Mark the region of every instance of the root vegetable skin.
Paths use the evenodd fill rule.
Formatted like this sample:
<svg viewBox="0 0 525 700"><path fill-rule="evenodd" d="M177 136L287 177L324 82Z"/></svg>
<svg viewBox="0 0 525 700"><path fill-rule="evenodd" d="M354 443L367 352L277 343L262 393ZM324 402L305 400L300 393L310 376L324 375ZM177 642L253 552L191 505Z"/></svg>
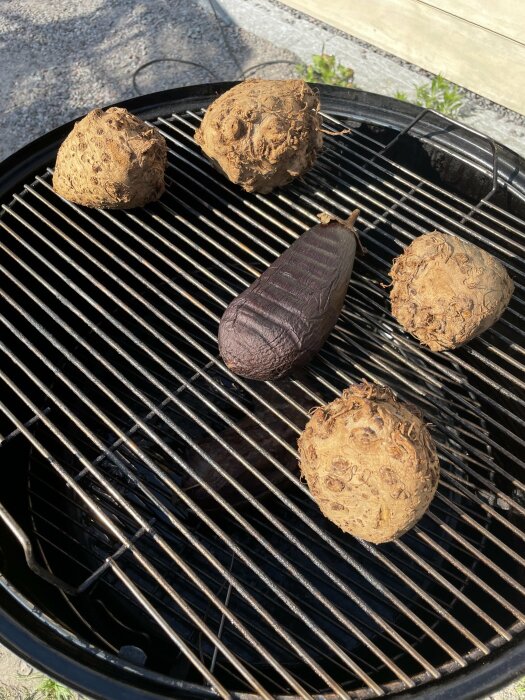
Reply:
<svg viewBox="0 0 525 700"><path fill-rule="evenodd" d="M324 515L345 532L373 543L382 543L398 538L416 524L428 508L436 491L439 478L439 464L435 448L424 421L415 408L396 400L391 390L385 387L364 383L345 390L340 398L325 406L316 409L298 441L301 473L306 479L309 488Z"/></svg>
<svg viewBox="0 0 525 700"><path fill-rule="evenodd" d="M491 255L478 247L457 237L435 231L418 237L395 261L391 270L392 286L390 296L393 315L405 329L433 351L439 351L456 348L468 342L485 331L497 321L507 306L513 293L514 285L503 265Z"/></svg>
<svg viewBox="0 0 525 700"><path fill-rule="evenodd" d="M248 192L268 193L276 187L283 186L312 167L322 146L321 117L318 113L319 97L303 80L264 80L252 79L235 86L216 99L209 107L195 136L196 141L218 169L231 181L240 185Z"/></svg>
<svg viewBox="0 0 525 700"><path fill-rule="evenodd" d="M164 176L167 160L167 147L164 139L158 131L124 109L114 107L104 111L96 108L76 124L59 149L53 179L53 187L56 192L68 200L84 206L111 209L140 207L159 198L165 190Z"/></svg>

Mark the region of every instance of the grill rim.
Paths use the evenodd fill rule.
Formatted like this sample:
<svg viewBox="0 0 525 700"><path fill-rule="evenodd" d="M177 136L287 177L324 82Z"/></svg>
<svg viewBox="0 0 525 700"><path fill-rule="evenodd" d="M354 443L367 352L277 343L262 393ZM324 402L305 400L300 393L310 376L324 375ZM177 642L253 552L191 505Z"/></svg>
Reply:
<svg viewBox="0 0 525 700"><path fill-rule="evenodd" d="M117 698L124 688L129 699L169 697L161 689L171 693L175 687L182 693L187 692L189 697L214 695L213 691L174 679L172 685L158 684L159 694L129 684L139 676L128 673L129 681L100 673L94 668L77 661L78 651L84 645L84 652L89 653L91 648L80 639L69 641L69 648L77 653L66 657L58 644L53 645L48 641L51 628L55 628L56 640L63 644L70 633L55 623L45 623L39 610L28 618L27 607L14 591L9 591L9 584L0 575L0 641L17 654L39 668L78 690L93 697L107 698L109 688L114 688ZM450 693L461 693L460 697L473 698L490 693L516 678L525 671L525 633L521 633L499 649L492 648L489 655L445 676L390 697L450 697ZM425 110L384 96L355 90L317 85L326 110L332 114L403 131ZM60 144L79 117L33 141L3 161L0 177L0 197L5 200L39 169L52 162ZM168 113L203 108L236 82L225 82L184 87L146 95L117 103L145 119L154 119ZM444 129L440 116L429 113L410 129L417 136L452 148L458 157L465 156L490 174L492 167L492 150L485 147L492 142L488 137L474 136L457 121L454 130ZM507 147L497 144L499 178L525 199L525 160ZM113 662L121 660L103 652L111 667L124 674L124 669ZM100 650L92 649L91 656L100 659ZM38 619L40 630L39 638L33 630ZM253 694L243 693L235 697L254 698ZM95 692L102 682L104 695ZM20 617L29 619L29 626L19 621Z"/></svg>
<svg viewBox="0 0 525 700"><path fill-rule="evenodd" d="M77 691L96 700L106 700L112 697L125 697L129 700L157 700L173 698L173 690L177 688L180 698L217 697L210 688L208 694L204 687L173 679L173 685L167 685L152 692L134 685L124 677L125 668L120 668L119 659L79 641L68 639L72 635L60 625L46 623L44 615L37 621L43 633L49 635L49 628L62 631L62 644L76 654L67 654L48 643L18 620L19 614L28 616L20 597L3 585L4 579L0 576L0 640L2 644L30 664ZM453 697L460 697L464 700L475 700L490 695L519 678L525 669L525 631L502 647L491 651L490 655L437 680L391 696L398 699L443 700ZM91 659L102 656L116 672L116 677L101 673L91 666L82 663L82 658L91 652ZM235 695L237 699L256 700L256 695L245 693ZM136 668L137 674L131 678L140 678L140 669ZM12 609L17 610L18 616L12 613ZM30 621L35 625L34 615ZM133 665L126 662L126 668ZM98 691L103 688L104 694Z"/></svg>
<svg viewBox="0 0 525 700"><path fill-rule="evenodd" d="M409 128L417 137L425 136L436 143L454 147L491 171L493 163L492 149L487 150L483 147L492 141L497 147L498 176L525 196L525 159L506 146L480 133L478 137L475 131L455 120L406 102L388 96L356 89L311 83L323 100L330 101L330 113L365 122L373 115L373 123L380 126L402 130ZM198 84L156 92L105 105L101 108L123 107L145 120L154 119L161 114L203 108L225 91L236 85L241 81L226 81L218 83ZM4 197L14 191L31 174L53 161L61 143L77 121L86 114L80 114L73 119L33 140L0 162L0 196ZM444 120L449 125L456 125L454 131L443 129ZM348 104L353 104L352 116L348 114ZM428 113L411 126L423 111Z"/></svg>

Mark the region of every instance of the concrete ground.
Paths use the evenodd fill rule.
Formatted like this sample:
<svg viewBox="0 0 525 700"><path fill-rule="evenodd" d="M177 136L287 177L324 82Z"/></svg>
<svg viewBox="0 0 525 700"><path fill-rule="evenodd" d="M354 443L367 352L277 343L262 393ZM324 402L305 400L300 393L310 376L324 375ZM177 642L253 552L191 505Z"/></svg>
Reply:
<svg viewBox="0 0 525 700"><path fill-rule="evenodd" d="M294 74L294 64L322 51L335 54L340 62L353 68L357 85L362 89L390 95L401 89L413 97L415 85L429 81L427 73L346 35L288 9L273 0L212 0L223 25L222 33L209 0L0 0L0 111L3 129L0 141L0 160L43 133L85 113L92 108L133 97L132 77L138 67L150 60L167 57L200 63L205 68L172 63L158 63L144 70L137 78L140 91L145 93L177 86L220 80L235 80L249 67L265 61L282 61L257 72L262 77L288 77ZM461 120L484 132L525 156L525 117L466 92ZM41 680L31 667L0 647L0 700L29 700ZM493 696L499 700L518 700L521 692L515 686Z"/></svg>

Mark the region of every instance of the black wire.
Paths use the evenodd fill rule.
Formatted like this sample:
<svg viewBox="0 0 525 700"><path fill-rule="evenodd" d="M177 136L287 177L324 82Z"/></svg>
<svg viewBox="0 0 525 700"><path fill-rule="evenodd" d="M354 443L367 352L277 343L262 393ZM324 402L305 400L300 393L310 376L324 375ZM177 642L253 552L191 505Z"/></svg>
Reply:
<svg viewBox="0 0 525 700"><path fill-rule="evenodd" d="M257 64L251 66L244 70L241 74L241 78L246 78L250 72L260 68L268 66L277 64L284 63L296 66L298 62L285 59L281 60L277 60L267 61Z"/></svg>
<svg viewBox="0 0 525 700"><path fill-rule="evenodd" d="M228 40L221 21L215 7L213 0L208 0L221 34L225 46L238 71L238 75L235 80L241 80L246 78L250 72L254 71L259 68L282 63L283 64L297 65L294 61L284 59L267 61L251 66L243 70ZM201 69L207 72L215 81L220 82L221 80L211 69L201 63L168 57L164 58L156 58L140 65L134 72L132 76L132 82L134 91L136 95L142 95L137 84L137 77L143 70L152 65L163 62L170 62L193 66Z"/></svg>
<svg viewBox="0 0 525 700"><path fill-rule="evenodd" d="M164 62L172 62L189 65L203 69L212 76L215 81L220 81L220 78L210 69L204 65L197 62L189 61L166 57L168 58L157 58L140 65L134 72L132 78L132 82L134 90L137 95L143 95L138 88L136 80L138 75L146 68L154 64Z"/></svg>
<svg viewBox="0 0 525 700"><path fill-rule="evenodd" d="M216 10L214 0L208 0L209 5L212 9L216 22L218 26L225 45L231 58L235 64L238 70L240 76L242 76L243 72L242 66L240 64L235 53L232 49L225 32L223 26L223 24L220 20Z"/></svg>

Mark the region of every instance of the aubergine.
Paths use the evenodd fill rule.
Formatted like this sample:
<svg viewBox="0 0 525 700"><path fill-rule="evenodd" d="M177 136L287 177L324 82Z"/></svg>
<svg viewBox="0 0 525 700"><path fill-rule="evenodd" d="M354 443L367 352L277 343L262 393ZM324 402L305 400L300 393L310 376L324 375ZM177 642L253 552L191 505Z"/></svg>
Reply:
<svg viewBox="0 0 525 700"><path fill-rule="evenodd" d="M258 279L232 301L221 318L218 334L219 348L223 361L230 370L245 378L264 381L282 378L298 368L307 364L319 352L336 323L343 306L359 242L354 226L359 210L355 210L345 221L336 219L325 213L320 215L321 222L304 233L262 273Z"/></svg>

